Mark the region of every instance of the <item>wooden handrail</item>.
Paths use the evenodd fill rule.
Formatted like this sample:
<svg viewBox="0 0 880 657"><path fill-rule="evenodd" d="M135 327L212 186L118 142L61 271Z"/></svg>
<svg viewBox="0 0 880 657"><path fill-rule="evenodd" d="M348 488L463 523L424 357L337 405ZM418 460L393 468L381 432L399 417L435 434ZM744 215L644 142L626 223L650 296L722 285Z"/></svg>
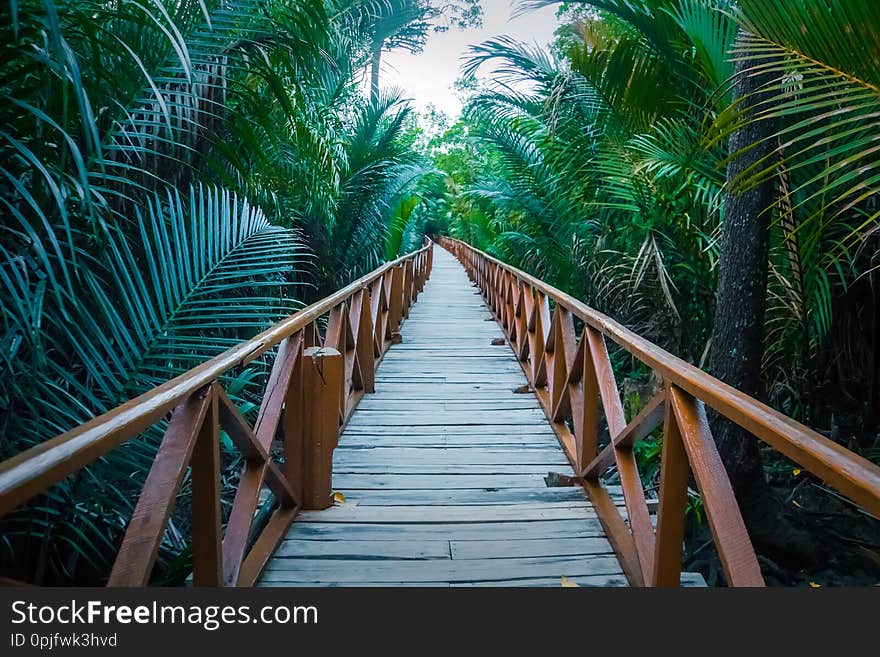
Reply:
<svg viewBox="0 0 880 657"><path fill-rule="evenodd" d="M333 404L340 412L332 421L333 432L346 422L363 394L373 391L373 372L393 341L406 314L431 273L434 244L429 239L421 249L384 265L332 295L309 306L240 345L86 423L0 463L0 517L139 434L172 413L171 421L147 481L111 578L112 584L143 584L148 580L176 491L187 467L193 466L193 507L203 514L193 527L202 529L202 535L193 539L202 549L194 555L196 583L237 585L253 583L264 563L304 503L302 462L303 441L320 431L313 424L327 419L312 417L303 410L312 406L311 391L302 385L304 369L319 366L315 357L306 362L305 350L325 347L317 353L331 364L335 352L342 362ZM250 363L277 346L278 350L255 427L251 428L228 398L217 380L228 371ZM218 426L225 428L246 462L220 550L218 472ZM245 550L259 494L264 483L275 493L281 505L248 555ZM278 433L283 434L286 454L284 472L272 460L272 443ZM316 321L329 315L326 337L322 338ZM162 507L159 519L149 513L156 503ZM137 510L144 504L144 516Z"/></svg>
<svg viewBox="0 0 880 657"><path fill-rule="evenodd" d="M581 475L624 567L633 584L678 584L689 469L697 482L728 582L734 585L763 585L757 560L705 418L704 403L771 446L875 516L880 517L880 468L813 430L737 390L657 346L622 325L562 291L459 240L441 237L439 243L461 261L503 328L572 464ZM650 401L645 412L626 425L605 344L606 336L658 374L664 382L662 397ZM631 450L634 443L648 435L662 420L665 424L658 525L656 535L646 515L644 494ZM613 462L617 464L629 519L629 529L617 516L598 480L600 473ZM597 454L598 402L605 412L612 443ZM575 335L572 317L578 317L585 325L579 341ZM665 405L665 420L657 410ZM556 304L551 317L549 299Z"/></svg>

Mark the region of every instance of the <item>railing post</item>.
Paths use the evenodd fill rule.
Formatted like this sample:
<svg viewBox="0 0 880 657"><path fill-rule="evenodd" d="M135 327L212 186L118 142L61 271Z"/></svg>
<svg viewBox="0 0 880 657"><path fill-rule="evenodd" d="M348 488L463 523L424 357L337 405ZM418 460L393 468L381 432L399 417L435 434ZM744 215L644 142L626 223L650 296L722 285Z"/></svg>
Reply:
<svg viewBox="0 0 880 657"><path fill-rule="evenodd" d="M220 483L221 463L219 446L219 414L216 382L210 389L210 407L197 437L191 461L192 495L192 538L193 580L194 586L222 586L223 581L221 513L221 488Z"/></svg>
<svg viewBox="0 0 880 657"><path fill-rule="evenodd" d="M307 334L312 331L304 331L302 340L297 343L298 352L292 355L296 361L284 399L283 424L284 448L284 463L285 475L294 493L298 503L302 505L303 495L304 441L305 431L305 409L304 374L305 370L304 357L304 344Z"/></svg>
<svg viewBox="0 0 880 657"><path fill-rule="evenodd" d="M388 319L392 334L397 334L399 330L403 317L404 272L403 265L392 267L388 297Z"/></svg>
<svg viewBox="0 0 880 657"><path fill-rule="evenodd" d="M689 464L680 429L668 393L667 395L661 459L661 467L653 578L648 584L653 586L674 587L680 586L682 547L685 531L685 518L689 470Z"/></svg>
<svg viewBox="0 0 880 657"><path fill-rule="evenodd" d="M414 264L412 259L406 261L404 268L403 295L403 317L408 319L409 315L410 309L414 300Z"/></svg>
<svg viewBox="0 0 880 657"><path fill-rule="evenodd" d="M426 280L430 279L431 273L432 273L433 263L434 246L435 245L431 244L427 252L427 263Z"/></svg>
<svg viewBox="0 0 880 657"><path fill-rule="evenodd" d="M309 510L327 509L331 504L332 470L333 451L337 445L339 432L339 398L344 372L343 356L336 349L312 347L304 351L303 374L304 413L303 418L303 508Z"/></svg>

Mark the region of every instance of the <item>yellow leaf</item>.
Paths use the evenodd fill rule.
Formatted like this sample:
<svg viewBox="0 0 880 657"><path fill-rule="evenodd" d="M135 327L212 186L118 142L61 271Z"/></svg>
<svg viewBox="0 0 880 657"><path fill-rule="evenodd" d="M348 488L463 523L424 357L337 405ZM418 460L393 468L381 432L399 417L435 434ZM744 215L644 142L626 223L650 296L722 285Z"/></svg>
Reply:
<svg viewBox="0 0 880 657"><path fill-rule="evenodd" d="M814 582L811 581L809 584L811 588L820 588L822 585L818 583Z"/></svg>
<svg viewBox="0 0 880 657"><path fill-rule="evenodd" d="M345 495L341 492L333 492L332 498L335 504L346 504L346 499Z"/></svg>
<svg viewBox="0 0 880 657"><path fill-rule="evenodd" d="M580 586L568 578L562 575L561 580L561 586L564 588L577 588Z"/></svg>
<svg viewBox="0 0 880 657"><path fill-rule="evenodd" d="M802 471L801 469L793 469L792 473L795 477L800 475Z"/></svg>
<svg viewBox="0 0 880 657"><path fill-rule="evenodd" d="M792 500L793 505L797 507L798 508L802 508L800 504L795 500Z"/></svg>

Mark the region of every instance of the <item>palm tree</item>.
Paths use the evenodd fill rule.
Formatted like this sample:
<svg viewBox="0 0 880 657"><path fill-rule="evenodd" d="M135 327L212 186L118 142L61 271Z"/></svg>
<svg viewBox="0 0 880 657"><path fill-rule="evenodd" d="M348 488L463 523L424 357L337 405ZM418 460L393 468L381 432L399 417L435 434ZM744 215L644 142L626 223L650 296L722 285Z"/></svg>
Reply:
<svg viewBox="0 0 880 657"><path fill-rule="evenodd" d="M356 72L366 63L371 23L386 7L382 0L214 0L125 3L26 0L1 8L3 99L0 103L0 198L5 212L0 244L0 305L3 311L0 401L0 452L7 457L77 425L227 349L300 308L312 288L325 289L376 263L384 251L395 199L418 168L416 158L396 141L401 134L393 113L406 111L397 101L361 112ZM4 520L0 560L4 572L33 581L95 583L104 576L163 432L159 425ZM188 527L172 521L160 557L157 580L177 579L187 570ZM268 358L230 375L228 388L246 414L254 410L254 394L265 377ZM363 113L375 119L372 132L360 129ZM231 449L223 456L229 473L236 472ZM344 243L357 244L362 252L352 255ZM315 255L334 259L316 266Z"/></svg>
<svg viewBox="0 0 880 657"><path fill-rule="evenodd" d="M877 60L880 14L869 0L586 0L569 4L585 8L555 57L501 39L476 47L470 69L494 58L508 81L474 97L464 123L489 152L479 180L457 199L449 230L466 238L480 240L496 255L541 275L694 362L705 364L711 351L730 350L713 324L715 283L722 226L734 208L729 199L764 187L763 206L748 213L766 212L766 257L756 248L758 267L768 271L767 289L759 289L758 333L767 334L757 356L747 363L771 403L802 420L832 422L830 404L816 392L817 380L834 387L861 418L879 402L880 381L874 372L880 350L874 268L878 258L878 97ZM735 316L727 298L738 304L737 295L722 295L719 322ZM735 233L726 235L727 247L735 252L753 243ZM763 274L729 267L734 276L761 282ZM558 3L539 0L521 3L521 10ZM871 442L873 431L858 425L854 430Z"/></svg>

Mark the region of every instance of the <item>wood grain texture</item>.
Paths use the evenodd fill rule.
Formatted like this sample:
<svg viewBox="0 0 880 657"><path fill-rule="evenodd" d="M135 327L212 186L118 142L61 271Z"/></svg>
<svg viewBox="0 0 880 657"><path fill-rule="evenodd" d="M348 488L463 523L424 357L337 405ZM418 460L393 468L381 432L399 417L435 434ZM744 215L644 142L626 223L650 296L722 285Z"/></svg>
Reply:
<svg viewBox="0 0 880 657"><path fill-rule="evenodd" d="M667 396L661 462L658 520L656 538L656 547L652 585L657 586L677 586L680 577L685 521L689 467L680 429L668 395Z"/></svg>
<svg viewBox="0 0 880 657"><path fill-rule="evenodd" d="M221 545L222 539L221 516L221 495L220 476L221 470L219 428L219 414L216 384L212 388L209 408L198 435L191 459L192 473L192 539L193 581L196 586L222 586L223 580Z"/></svg>
<svg viewBox="0 0 880 657"><path fill-rule="evenodd" d="M194 394L175 410L163 439L159 453L154 461L128 526L108 581L109 586L143 586L147 584L154 565L160 543L182 481L187 470L197 441L202 431L202 427L215 400L212 386Z"/></svg>
<svg viewBox="0 0 880 657"><path fill-rule="evenodd" d="M763 586L764 582L754 550L740 512L729 480L711 434L703 407L693 397L670 385L669 399L693 473L698 486L709 523L728 583L733 586Z"/></svg>
<svg viewBox="0 0 880 657"><path fill-rule="evenodd" d="M267 566L259 585L484 585L496 582L515 584L519 581L559 586L561 576L584 577L610 585L626 585L627 580L582 487L547 488L547 473L575 475L536 397L513 392L528 381L510 350L491 342L505 337L465 275L459 264L447 252L436 250L433 275L401 330L402 344L392 346L375 375L376 394L367 397L348 422L334 454L333 489L346 495L346 503L321 511L302 511ZM522 340L516 344L525 351L542 351L552 324L546 298L530 298L527 291L520 293ZM565 369L575 344L570 319L559 339L558 356ZM538 366L528 373L539 380L548 379L551 372ZM561 388L568 384L564 371L554 379ZM493 303L500 309L508 300L500 293Z"/></svg>

